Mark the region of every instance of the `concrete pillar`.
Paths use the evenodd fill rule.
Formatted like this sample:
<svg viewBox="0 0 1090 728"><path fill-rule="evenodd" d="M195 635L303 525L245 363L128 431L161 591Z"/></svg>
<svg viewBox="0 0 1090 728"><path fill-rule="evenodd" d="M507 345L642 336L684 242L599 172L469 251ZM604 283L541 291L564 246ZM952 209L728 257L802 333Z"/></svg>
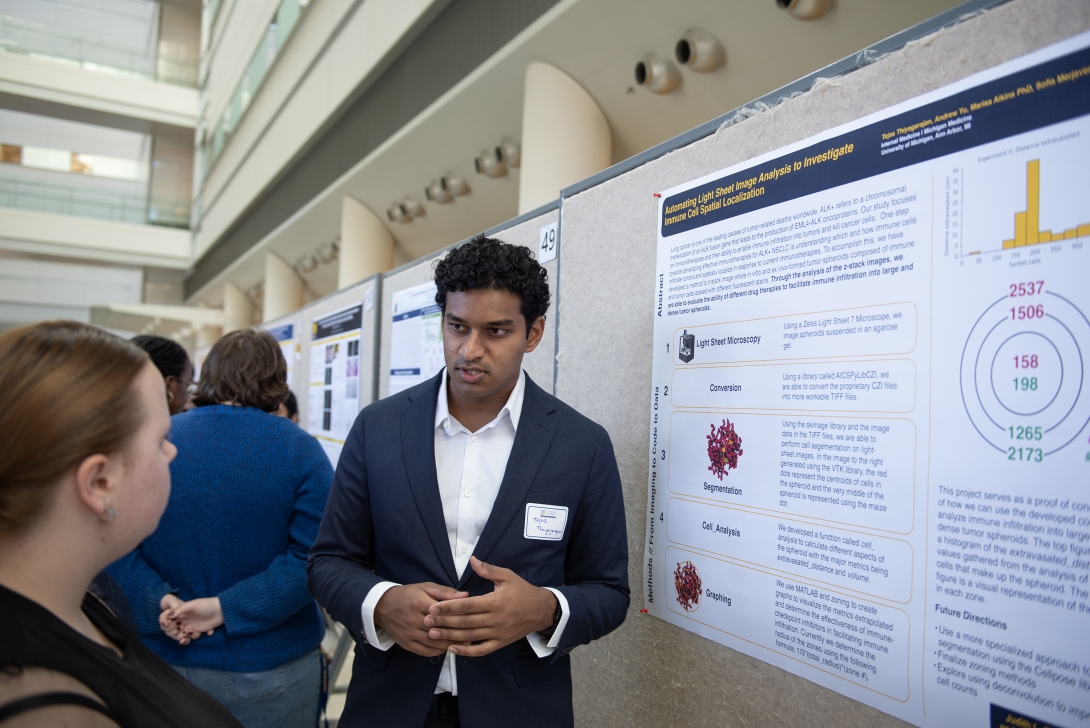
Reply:
<svg viewBox="0 0 1090 728"><path fill-rule="evenodd" d="M195 348L207 347L213 345L222 335L223 331L222 327L207 325L199 328L196 332L196 337Z"/></svg>
<svg viewBox="0 0 1090 728"><path fill-rule="evenodd" d="M608 167L612 161L612 138L609 124L598 105L586 90L568 75L551 65L541 62L531 62L526 69L522 126L519 215L558 198L561 189Z"/></svg>
<svg viewBox="0 0 1090 728"><path fill-rule="evenodd" d="M343 289L378 272L386 272L392 268L395 240L381 219L365 205L352 197L346 196L342 198L342 217L339 256L338 289Z"/></svg>
<svg viewBox="0 0 1090 728"><path fill-rule="evenodd" d="M271 321L294 312L304 305L305 284L290 265L275 253L265 252L265 271L263 305L263 321Z"/></svg>
<svg viewBox="0 0 1090 728"><path fill-rule="evenodd" d="M223 333L229 333L236 330L251 327L253 323L253 304L243 291L230 281L224 283L224 322Z"/></svg>

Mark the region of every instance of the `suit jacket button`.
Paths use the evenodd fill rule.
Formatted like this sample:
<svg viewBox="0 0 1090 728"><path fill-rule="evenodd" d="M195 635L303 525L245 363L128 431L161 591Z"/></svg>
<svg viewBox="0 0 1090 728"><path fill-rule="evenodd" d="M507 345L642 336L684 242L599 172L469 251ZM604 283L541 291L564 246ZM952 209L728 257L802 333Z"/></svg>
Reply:
<svg viewBox="0 0 1090 728"><path fill-rule="evenodd" d="M434 656L430 658L429 657L431 664L438 664L442 661L443 657L442 655L437 655L439 656Z"/></svg>

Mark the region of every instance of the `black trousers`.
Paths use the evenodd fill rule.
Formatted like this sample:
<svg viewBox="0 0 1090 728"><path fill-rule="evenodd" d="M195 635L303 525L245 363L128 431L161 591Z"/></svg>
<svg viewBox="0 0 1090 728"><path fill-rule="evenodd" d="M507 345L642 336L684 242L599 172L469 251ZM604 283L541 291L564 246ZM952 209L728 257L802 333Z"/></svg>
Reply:
<svg viewBox="0 0 1090 728"><path fill-rule="evenodd" d="M442 693L434 696L425 721L423 728L459 728L460 722L458 708L458 698L447 693Z"/></svg>

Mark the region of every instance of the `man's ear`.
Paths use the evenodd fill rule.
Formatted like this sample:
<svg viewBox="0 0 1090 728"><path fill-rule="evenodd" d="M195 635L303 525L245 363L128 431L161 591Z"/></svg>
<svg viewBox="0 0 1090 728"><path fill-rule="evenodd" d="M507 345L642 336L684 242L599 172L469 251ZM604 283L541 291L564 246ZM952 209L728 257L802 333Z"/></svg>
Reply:
<svg viewBox="0 0 1090 728"><path fill-rule="evenodd" d="M529 353L535 350L540 343L543 336L545 324L545 316L539 316L529 326L527 334L527 340L525 349L525 353Z"/></svg>
<svg viewBox="0 0 1090 728"><path fill-rule="evenodd" d="M112 519L111 510L118 491L121 466L117 459L101 454L96 454L85 458L76 468L76 483L77 493L81 501L97 519L105 522Z"/></svg>

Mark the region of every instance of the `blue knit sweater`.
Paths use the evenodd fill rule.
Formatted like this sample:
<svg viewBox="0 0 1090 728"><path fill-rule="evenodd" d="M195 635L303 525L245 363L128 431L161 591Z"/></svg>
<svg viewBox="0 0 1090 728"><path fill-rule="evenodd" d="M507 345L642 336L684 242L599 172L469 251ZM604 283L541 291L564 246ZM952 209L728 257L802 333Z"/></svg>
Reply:
<svg viewBox="0 0 1090 728"><path fill-rule="evenodd" d="M334 472L318 441L289 420L249 408L219 405L197 408L174 417L170 437L179 453L171 465L172 493L157 530L135 551L107 568L128 595L143 641L170 664L242 672L270 670L317 648L325 632L321 614L307 587L306 558L317 533ZM158 624L160 598L172 591L183 600L219 596L226 625L184 647L162 633Z"/></svg>

